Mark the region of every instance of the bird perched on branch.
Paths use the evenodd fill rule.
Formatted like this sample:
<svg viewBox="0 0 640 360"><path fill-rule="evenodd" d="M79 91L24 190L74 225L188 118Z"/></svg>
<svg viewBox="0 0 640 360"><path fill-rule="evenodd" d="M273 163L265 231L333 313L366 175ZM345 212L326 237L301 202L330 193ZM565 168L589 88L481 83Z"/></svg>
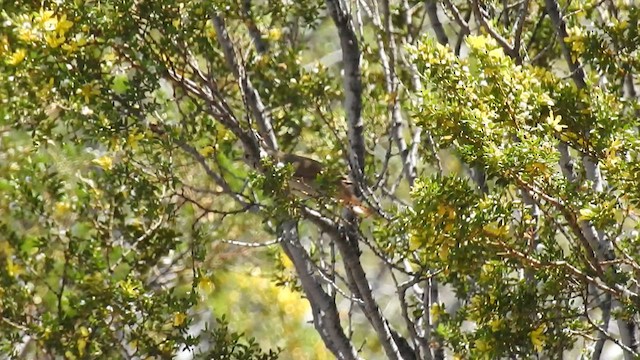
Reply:
<svg viewBox="0 0 640 360"><path fill-rule="evenodd" d="M267 153L280 162L286 164L290 164L293 168L292 180L290 183L291 188L312 197L317 197L322 195L321 186L317 178L323 174L325 166L318 161L307 157L268 149ZM329 182L336 188L336 199L350 208L359 215L368 216L372 213L371 209L364 205L360 199L355 195L354 186L353 182L346 176L341 177Z"/></svg>

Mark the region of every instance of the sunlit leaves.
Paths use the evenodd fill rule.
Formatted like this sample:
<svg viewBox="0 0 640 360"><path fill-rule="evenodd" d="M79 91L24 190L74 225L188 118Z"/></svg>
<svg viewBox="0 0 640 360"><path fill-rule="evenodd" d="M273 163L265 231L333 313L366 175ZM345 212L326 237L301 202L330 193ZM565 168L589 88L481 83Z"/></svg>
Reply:
<svg viewBox="0 0 640 360"><path fill-rule="evenodd" d="M10 134L0 142L0 230L8 236L0 240L0 304L9 323L0 324L8 339L3 347L8 353L25 333L35 334L54 357L116 357L115 342L137 352L129 357L168 357L198 341L185 333L195 311L208 294L232 299L270 294L281 316L295 320L287 332L296 333L308 310L296 292L285 292L254 273L231 278L232 293L212 269L216 240L266 236L282 218L300 217L302 203L334 218L331 199L291 193L292 168L267 158L255 173L243 162L244 146L266 139L256 120L262 115L271 120L281 150L315 155L330 169L317 182L330 196L336 175L344 173L345 123L340 55L321 0L247 2L159 0L103 2L63 1L47 4L19 2L3 8L0 42L0 116ZM436 337L457 355L478 358L525 358L541 352L552 358L575 341L574 332L587 330L583 312L572 301L599 272L583 260L589 255L581 238L592 227L604 238L617 241L611 251L629 263L639 256L637 215L640 204L636 99L631 95L638 63L638 11L621 2L613 3L623 16L607 16L596 1L568 3L563 16L569 35L559 40L540 2L524 2L494 14L503 5L487 1L480 10L488 24L512 43L519 24L524 26L516 56L492 37L471 35L454 50L424 38L401 38L419 23L403 24L403 12L416 21L423 5L401 10L391 5L392 32L372 32L370 21L354 21L362 29L360 74L364 82L363 109L367 146L366 182L392 219L363 219L363 232L368 240L368 222L375 223L373 238L382 254L411 273L444 284L463 301L454 314L443 304L410 305L417 319L430 314ZM388 196L390 182L372 174L387 155L390 175L402 172L395 155L415 152L424 159L416 164L420 175L409 196L407 183L400 177ZM231 334L231 347L222 323L210 335L216 345L208 358L230 357L256 348ZM558 56L563 43L587 75L585 89L573 87ZM278 284L297 289L294 263L281 254L276 255ZM486 173L488 188L479 189L465 176L466 166ZM614 290L627 285L630 274L608 274L602 281ZM387 85L378 46L383 48L398 78ZM558 165L561 157L573 157L574 180L562 176L569 164ZM216 32L213 16L224 14L226 34ZM443 158L442 174L432 175L431 158ZM254 109L247 100L258 95L265 109ZM445 31L467 34L451 21ZM396 105L403 119L388 122ZM415 138L409 149L397 151L403 138L407 143ZM468 31L492 35L485 25ZM390 127L400 129L397 140L388 135ZM467 165L461 167L447 164L458 157ZM252 312L244 312L251 321L264 321ZM322 256L315 243L309 256ZM527 15L514 23L515 12ZM455 2L465 14L467 3ZM233 46L219 43L226 35ZM607 181L593 181L597 172ZM407 53L402 44L415 44ZM568 154L557 150L567 144Z"/></svg>
<svg viewBox="0 0 640 360"><path fill-rule="evenodd" d="M517 66L505 56L495 42L483 37L469 37L468 42L472 54L468 61L454 58L449 50L439 45L434 45L428 40L415 49L418 64L423 67L427 81L433 88L426 90L417 110L428 120L424 123L447 144L451 142L458 147L465 160L471 164L484 163L490 172L506 169L535 176L544 175L545 172L532 172L533 169L550 169L556 161L552 151L540 153L527 151L531 147L553 149L556 142L556 134L547 132L545 122L556 104L547 89L546 78L541 81L534 72ZM554 131L562 128L558 118L554 118Z"/></svg>
<svg viewBox="0 0 640 360"><path fill-rule="evenodd" d="M13 25L17 38L29 46L35 47L37 42L43 41L52 48L56 48L65 42L66 35L73 26L73 22L67 18L67 14L56 13L55 11L42 8L37 13L27 14L16 14L12 17L5 13L6 20Z"/></svg>
<svg viewBox="0 0 640 360"><path fill-rule="evenodd" d="M5 60L7 64L15 66L22 62L25 58L27 54L26 50L24 49L18 49L13 53Z"/></svg>
<svg viewBox="0 0 640 360"><path fill-rule="evenodd" d="M529 333L530 340L534 347L534 350L538 352L542 351L545 340L545 334L544 336L545 326L541 325Z"/></svg>
<svg viewBox="0 0 640 360"><path fill-rule="evenodd" d="M111 170L113 166L113 160L111 156L107 155L104 155L100 157L93 160L92 162L105 170Z"/></svg>
<svg viewBox="0 0 640 360"><path fill-rule="evenodd" d="M540 294L573 296L563 280L530 264L518 262L524 257L567 258L567 245L558 241L555 222L569 211L580 221L588 221L608 233L623 221L626 203L611 193L594 193L582 188L580 194L568 186L557 168L559 154L556 148L560 141L568 143L583 155L604 160L604 170L623 176L616 179L616 184L625 184L625 191L635 193L627 185L634 182L630 173L622 169L621 154L635 158L635 152L623 145L622 138L636 138L633 117L624 114L630 108L614 94L601 88L582 92L545 70L519 65L507 57L497 43L489 37L467 37L468 58L453 57L448 49L426 39L411 50L428 87L413 107L422 124L440 139L439 143L453 147L468 164L482 167L495 184L484 198L475 194L461 191L460 186L446 178L419 182L412 195L415 200L413 222L402 224L398 231L409 233L409 250L425 257L425 264L442 270L441 279L455 288L458 294L475 293L470 306L455 317L442 316L439 332L457 351L464 352L466 344L473 344L471 353L479 357L495 358L505 353L517 353L527 347L536 353L557 345L561 338L550 336L551 332L558 334L564 326L585 326L578 321L556 322L544 317L549 309L540 302L537 313L526 313L527 303ZM552 206L533 195L534 205L516 198L528 189L535 189L551 197ZM526 289L526 281L517 275L521 271L528 271L546 285L537 289ZM464 319L473 321L478 327L471 338L455 330ZM535 205L546 207L546 223L540 223L531 215ZM488 314L509 314L509 324L520 324L506 329L499 320ZM537 242L544 244L545 250L536 254L526 249ZM452 274L467 274L475 279L474 287ZM568 41L580 47L583 39L576 30ZM467 273L463 263L482 270L478 276ZM542 320L532 328L527 325L528 318ZM446 207L454 208L456 216L448 219ZM509 304L501 302L506 292L511 299ZM521 305L513 307L519 296L523 296ZM564 213L557 213L560 206L567 207ZM521 338L520 345L513 339L512 335ZM565 307L562 311L571 313L575 310Z"/></svg>

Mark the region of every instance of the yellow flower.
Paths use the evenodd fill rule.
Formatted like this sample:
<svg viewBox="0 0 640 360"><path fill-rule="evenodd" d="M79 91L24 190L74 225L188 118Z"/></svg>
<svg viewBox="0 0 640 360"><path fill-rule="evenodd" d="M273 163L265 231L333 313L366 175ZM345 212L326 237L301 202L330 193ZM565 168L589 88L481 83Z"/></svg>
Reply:
<svg viewBox="0 0 640 360"><path fill-rule="evenodd" d="M25 24L17 30L17 37L21 40L27 43L32 43L38 40L38 35L36 31L32 28L30 23L26 23L28 24Z"/></svg>
<svg viewBox="0 0 640 360"><path fill-rule="evenodd" d="M73 42L69 43L62 44L61 48L71 53L76 52L78 49L78 45L77 43L72 41Z"/></svg>
<svg viewBox="0 0 640 360"><path fill-rule="evenodd" d="M489 43L489 39L485 36L467 36L467 44L470 48L478 50L478 49L482 49L486 48L488 43Z"/></svg>
<svg viewBox="0 0 640 360"><path fill-rule="evenodd" d="M135 284L130 280L125 280L127 281L123 281L119 282L119 285L123 291L126 296L133 298L138 296L140 291L140 290L137 284Z"/></svg>
<svg viewBox="0 0 640 360"><path fill-rule="evenodd" d="M215 286L213 282L207 277L203 276L198 283L198 287L202 292L206 294L210 294L215 288Z"/></svg>
<svg viewBox="0 0 640 360"><path fill-rule="evenodd" d="M0 243L0 255L3 255L7 257L13 255L14 251L14 249L9 242L5 240L1 240Z"/></svg>
<svg viewBox="0 0 640 360"><path fill-rule="evenodd" d="M127 143L131 148L132 149L137 149L138 147L139 140L140 140L144 138L144 134L135 132L129 134L127 139Z"/></svg>
<svg viewBox="0 0 640 360"><path fill-rule="evenodd" d="M173 323L174 327L178 327L184 324L185 321L187 317L183 312L178 312L174 314L174 316Z"/></svg>
<svg viewBox="0 0 640 360"><path fill-rule="evenodd" d="M210 157L211 155L214 151L215 150L213 146L209 145L207 147L206 145L203 149L199 150L199 152L202 156L206 157Z"/></svg>
<svg viewBox="0 0 640 360"><path fill-rule="evenodd" d="M56 33L50 33L52 34L47 34L45 35L45 39L48 45L53 48L56 48L65 42L66 38L62 35L60 35Z"/></svg>
<svg viewBox="0 0 640 360"><path fill-rule="evenodd" d="M489 324L493 332L498 332L496 331L500 330L502 324L502 320L498 318L497 318L490 321Z"/></svg>
<svg viewBox="0 0 640 360"><path fill-rule="evenodd" d="M440 314L441 316L442 310L439 305L440 304L435 303L433 304L432 304L429 310L431 317L431 319L433 323L436 323L440 320L439 319Z"/></svg>
<svg viewBox="0 0 640 360"><path fill-rule="evenodd" d="M83 95L85 102L89 102L90 98L94 95L96 95L100 93L99 87L95 85L91 84L84 84L78 91L77 89L77 93Z"/></svg>
<svg viewBox="0 0 640 360"><path fill-rule="evenodd" d="M423 242L421 238L415 234L411 234L410 238L409 239L409 249L412 251L419 249L424 246Z"/></svg>
<svg viewBox="0 0 640 360"><path fill-rule="evenodd" d="M57 24L55 29L61 36L65 34L73 25L73 22L67 20L66 14L63 14Z"/></svg>
<svg viewBox="0 0 640 360"><path fill-rule="evenodd" d="M501 226L495 221L485 225L483 228L485 235L487 235L491 237L501 237L507 235L509 230L507 226L505 225Z"/></svg>
<svg viewBox="0 0 640 360"><path fill-rule="evenodd" d="M100 157L93 160L92 163L93 163L101 167L102 169L107 170L111 170L113 167L113 160L110 156L106 155L104 155Z"/></svg>
<svg viewBox="0 0 640 360"><path fill-rule="evenodd" d="M476 339L474 343L477 350L481 353L486 353L490 351L491 350L491 346L489 342L483 339Z"/></svg>
<svg viewBox="0 0 640 360"><path fill-rule="evenodd" d="M495 60L501 59L505 57L505 56L504 52L502 48L497 48L488 52L489 57L493 58Z"/></svg>
<svg viewBox="0 0 640 360"><path fill-rule="evenodd" d="M62 218L66 216L70 211L72 207L70 203L65 201L59 201L61 202L57 202L54 206L54 216L58 218Z"/></svg>
<svg viewBox="0 0 640 360"><path fill-rule="evenodd" d="M546 337L543 332L546 330L544 323L537 328L531 332L530 332L529 336L534 347L535 351L539 352L542 351L544 343L545 343Z"/></svg>
<svg viewBox="0 0 640 360"><path fill-rule="evenodd" d="M25 58L27 53L25 49L19 49L9 56L9 57L6 61L7 64L15 66L22 62Z"/></svg>
<svg viewBox="0 0 640 360"><path fill-rule="evenodd" d="M41 10L36 18L36 19L40 24L40 25L44 27L44 25L47 21L51 19L54 14L54 12L50 10L39 9Z"/></svg>
<svg viewBox="0 0 640 360"><path fill-rule="evenodd" d="M207 23L205 26L205 33L207 37L211 39L215 39L216 37L216 31L211 22L207 22Z"/></svg>
<svg viewBox="0 0 640 360"><path fill-rule="evenodd" d="M282 33L281 29L277 28L272 28L274 29L270 29L268 33L268 39L272 41L278 41L282 37Z"/></svg>
<svg viewBox="0 0 640 360"><path fill-rule="evenodd" d="M560 123L562 119L561 115L554 116L552 112L547 119L546 121L554 130L558 132L562 132L567 126Z"/></svg>
<svg viewBox="0 0 640 360"><path fill-rule="evenodd" d="M281 264L285 269L290 270L294 269L294 265L292 261L289 259L290 258L283 253L282 253L280 257Z"/></svg>
<svg viewBox="0 0 640 360"><path fill-rule="evenodd" d="M42 27L45 31L52 32L50 31L55 31L58 24L58 21L56 17L51 17L42 23Z"/></svg>
<svg viewBox="0 0 640 360"><path fill-rule="evenodd" d="M86 327L82 326L79 330L80 337L77 342L78 353L82 356L85 352L87 343L87 339L89 338L90 332Z"/></svg>
<svg viewBox="0 0 640 360"><path fill-rule="evenodd" d="M67 43L63 44L62 47L65 50L70 52L74 52L76 51L87 43L87 39L85 38L84 34L80 33L78 33Z"/></svg>
<svg viewBox="0 0 640 360"><path fill-rule="evenodd" d="M24 271L23 267L13 262L14 261L10 258L9 257L6 261L6 270L9 276L13 277L14 276L18 276L23 273L24 273Z"/></svg>

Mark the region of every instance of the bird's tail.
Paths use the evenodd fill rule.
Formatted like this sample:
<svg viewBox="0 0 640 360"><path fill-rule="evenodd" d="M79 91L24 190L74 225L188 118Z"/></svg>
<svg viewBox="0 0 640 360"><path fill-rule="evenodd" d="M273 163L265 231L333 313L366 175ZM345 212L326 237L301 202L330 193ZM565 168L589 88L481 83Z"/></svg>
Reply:
<svg viewBox="0 0 640 360"><path fill-rule="evenodd" d="M346 206L353 210L357 215L363 217L367 217L371 216L374 212L371 208L367 206L358 198L354 195L350 193L350 196L344 201Z"/></svg>
<svg viewBox="0 0 640 360"><path fill-rule="evenodd" d="M372 215L373 211L368 207L361 204L356 204L358 205L351 205L351 209L358 215L364 217L368 217Z"/></svg>

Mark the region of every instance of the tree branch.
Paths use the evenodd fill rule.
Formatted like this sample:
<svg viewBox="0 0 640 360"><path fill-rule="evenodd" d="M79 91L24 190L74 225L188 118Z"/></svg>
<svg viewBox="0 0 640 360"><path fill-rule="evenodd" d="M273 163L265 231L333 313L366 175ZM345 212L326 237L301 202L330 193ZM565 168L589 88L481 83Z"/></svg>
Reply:
<svg viewBox="0 0 640 360"><path fill-rule="evenodd" d="M242 3L242 14L245 20L245 24L247 28L258 53L262 54L267 52L269 49L269 43L264 39L253 18L252 11L252 0L244 0Z"/></svg>
<svg viewBox="0 0 640 360"><path fill-rule="evenodd" d="M526 16L528 13L529 4L530 0L524 0L520 8L517 20L515 26L516 29L514 39L514 51L516 54L520 54L522 34L526 20ZM519 56L518 59L522 59Z"/></svg>
<svg viewBox="0 0 640 360"><path fill-rule="evenodd" d="M585 74L579 60L575 58L569 46L565 41L568 36L566 29L566 24L561 15L559 5L556 0L545 0L545 6L548 14L555 28L557 37L564 57L571 73L571 77L578 89L585 89L587 85L585 79ZM612 243L603 232L597 231L588 221L581 221L580 226L585 234L591 241L596 240L598 246L594 249L599 258L604 258L607 260L614 260L615 256ZM633 359L638 347L635 337L637 330L633 322L618 318L617 321L622 343L620 347L624 349L624 354L625 360L629 360ZM602 192L604 188L604 181L602 178L597 160L588 155L584 155L583 160L587 179L593 181L593 190L597 192ZM614 299L612 305L614 312L622 306L618 300ZM617 273L617 269L612 269Z"/></svg>
<svg viewBox="0 0 640 360"><path fill-rule="evenodd" d="M601 303L600 308L602 312L602 317L603 329L604 331L600 331L599 334L598 339L595 344L594 349L592 356L592 360L600 360L604 345L607 339L608 339L606 331L608 331L609 324L611 312L611 305L612 299L611 294L607 293ZM588 318L588 313L585 309L585 314Z"/></svg>
<svg viewBox="0 0 640 360"><path fill-rule="evenodd" d="M213 14L212 19L218 41L223 50L227 64L238 81L242 92L248 106L257 124L261 135L269 148L278 150L277 141L270 116L268 114L259 94L252 84L248 76L245 72L244 67L240 65L237 59L232 41L229 35L223 18L217 14Z"/></svg>
<svg viewBox="0 0 640 360"><path fill-rule="evenodd" d="M559 5L556 0L545 0L545 4L546 10L555 28L558 40L560 44L563 55L571 73L571 77L578 88L581 89L586 88L585 75L581 65L577 59L574 59L572 52L569 46L565 41L568 36L566 29L566 25L561 15Z"/></svg>
<svg viewBox="0 0 640 360"><path fill-rule="evenodd" d="M314 273L312 261L300 243L298 235L297 224L293 219L282 224L279 229L280 242L283 250L293 263L300 280L303 289L312 309L314 325L327 347L337 359L346 360L359 359L357 352L344 332L342 328L338 311L334 299L322 289L321 280Z"/></svg>
<svg viewBox="0 0 640 360"><path fill-rule="evenodd" d="M376 332L388 359L397 360L405 359L401 352L398 341L405 342L407 341L398 335L394 338L391 328L387 320L383 315L373 295L360 260L359 237L355 224L351 223L338 224L313 212L306 210L305 213L306 217L319 227L323 231L331 236L334 240L342 257L343 264L347 275L348 284L352 293L362 300L360 306L364 314L373 327Z"/></svg>
<svg viewBox="0 0 640 360"><path fill-rule="evenodd" d="M479 0L473 0L472 5L474 10L474 14L481 27L485 29L490 36L496 40L496 41L502 48L507 55L519 61L519 54L515 52L515 48L501 35L494 30L487 22L485 17L480 7Z"/></svg>
<svg viewBox="0 0 640 360"><path fill-rule="evenodd" d="M438 14L437 0L426 0L425 3L426 11L429 17L430 22L435 33L439 43L444 45L448 43L448 37L440 20Z"/></svg>
<svg viewBox="0 0 640 360"><path fill-rule="evenodd" d="M382 17L376 0L373 4L374 11L370 15L378 31L376 36L378 45L378 51L383 70L385 82L385 89L391 102L388 106L389 117L391 122L390 127L390 133L391 137L396 144L402 160L403 170L410 187L413 186L416 177L415 166L412 162L410 157L409 149L403 136L403 131L405 123L400 106L399 97L399 83L396 72L397 47L393 33L393 26L391 21L390 6L388 0L383 0L381 4L382 10Z"/></svg>
<svg viewBox="0 0 640 360"><path fill-rule="evenodd" d="M357 183L362 183L364 178L365 153L364 132L364 124L361 116L362 108L362 87L360 69L360 51L357 37L352 24L351 17L344 8L340 0L326 0L327 9L337 29L342 51L344 86L345 96L344 105L348 127L348 132L350 147L349 159L352 175Z"/></svg>

